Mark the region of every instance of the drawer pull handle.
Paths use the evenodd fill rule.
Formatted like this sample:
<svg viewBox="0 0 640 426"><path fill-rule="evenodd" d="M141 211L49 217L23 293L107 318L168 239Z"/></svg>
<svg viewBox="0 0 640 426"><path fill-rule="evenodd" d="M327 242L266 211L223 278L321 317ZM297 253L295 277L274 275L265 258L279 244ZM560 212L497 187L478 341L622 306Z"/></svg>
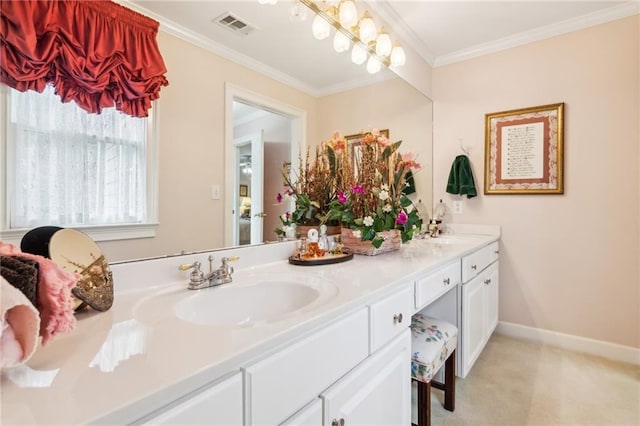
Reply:
<svg viewBox="0 0 640 426"><path fill-rule="evenodd" d="M404 314L400 313L393 316L394 324L397 323L401 323L403 320L403 315Z"/></svg>
<svg viewBox="0 0 640 426"><path fill-rule="evenodd" d="M471 265L471 269L473 270L477 270L477 265L473 264L475 265Z"/></svg>
<svg viewBox="0 0 640 426"><path fill-rule="evenodd" d="M333 419L331 425L334 426L344 426L345 423L344 418L340 418L339 420L337 419Z"/></svg>
<svg viewBox="0 0 640 426"><path fill-rule="evenodd" d="M491 279L486 279L484 282L485 285L489 285L491 283Z"/></svg>
<svg viewBox="0 0 640 426"><path fill-rule="evenodd" d="M445 285L449 285L450 283L450 278L445 278L444 280L443 278L443 282Z"/></svg>

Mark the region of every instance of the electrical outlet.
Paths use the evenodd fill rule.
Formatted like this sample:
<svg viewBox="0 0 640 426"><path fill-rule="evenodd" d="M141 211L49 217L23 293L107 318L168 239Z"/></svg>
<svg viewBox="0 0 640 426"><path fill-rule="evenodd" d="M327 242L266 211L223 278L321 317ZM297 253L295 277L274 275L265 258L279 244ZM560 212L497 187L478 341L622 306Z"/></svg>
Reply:
<svg viewBox="0 0 640 426"><path fill-rule="evenodd" d="M453 204L453 213L456 214L462 214L463 212L463 201L461 200L454 200L452 204Z"/></svg>
<svg viewBox="0 0 640 426"><path fill-rule="evenodd" d="M212 185L212 189L211 196L213 200L219 200L221 196L220 191L220 186L218 185Z"/></svg>

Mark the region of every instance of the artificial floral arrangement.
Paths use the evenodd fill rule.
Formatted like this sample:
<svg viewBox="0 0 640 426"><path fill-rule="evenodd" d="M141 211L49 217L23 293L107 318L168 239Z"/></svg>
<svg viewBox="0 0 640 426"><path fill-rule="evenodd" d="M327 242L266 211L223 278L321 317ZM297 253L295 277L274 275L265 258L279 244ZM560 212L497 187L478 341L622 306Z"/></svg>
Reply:
<svg viewBox="0 0 640 426"><path fill-rule="evenodd" d="M283 192L276 195L277 204L292 198L296 204L292 212L286 212L280 219L283 226L275 231L278 235L283 235L286 231L286 227L295 225L312 225L316 226L321 224L338 225L338 221L328 217L333 202L337 197L337 188L341 185L341 175L352 173L346 157L346 141L336 133L331 141L323 143L315 151L313 160L308 149L304 159L300 156L298 170L292 176L288 163L283 164L282 174L285 185ZM339 138L341 139L340 144L333 144ZM336 152L340 152L340 157L336 156Z"/></svg>
<svg viewBox="0 0 640 426"><path fill-rule="evenodd" d="M412 170L420 170L420 164L416 162L414 154L410 153L401 154L398 149L403 141L393 143L376 129L364 134L360 141L359 149L355 150L352 159L353 169L343 168L336 168L336 194L329 204L329 210L324 219L329 220L337 220L341 225L352 229L355 236L359 236L362 241L371 241L373 247L380 248L385 238L378 233L395 229L400 231L402 242L410 240L415 232L420 230L422 222L417 210L405 193L407 185L407 173ZM334 134L334 139L323 144L329 158L341 158L347 145Z"/></svg>
<svg viewBox="0 0 640 426"><path fill-rule="evenodd" d="M403 243L410 240L415 232L420 230L422 222L417 210L406 194L408 172L420 170L420 166L412 153L400 154L399 149L402 141L392 142L376 129L363 134L357 149L349 150L346 139L337 131L330 140L325 141L317 148L312 162L308 150L304 162L301 157L297 176L291 176L286 163L282 170L285 186L283 193L279 193L276 198L278 203L291 198L295 200L294 212L286 212L280 219L283 226L275 230L278 235L284 235L289 228L295 224L303 225L336 224L352 229L354 235L364 241L371 241L374 248L379 248L385 240L380 232L398 229Z"/></svg>

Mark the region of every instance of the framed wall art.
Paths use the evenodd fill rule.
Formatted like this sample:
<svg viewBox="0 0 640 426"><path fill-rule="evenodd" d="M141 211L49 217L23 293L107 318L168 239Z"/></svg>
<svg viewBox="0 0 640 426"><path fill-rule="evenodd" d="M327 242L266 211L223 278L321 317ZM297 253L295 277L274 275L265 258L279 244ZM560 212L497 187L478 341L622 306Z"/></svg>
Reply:
<svg viewBox="0 0 640 426"><path fill-rule="evenodd" d="M546 105L486 114L485 119L485 194L562 194L564 190L563 171L563 154L564 148L563 128L564 102Z"/></svg>
<svg viewBox="0 0 640 426"><path fill-rule="evenodd" d="M239 185L239 196L242 197L247 197L248 195L248 185L244 185L243 184Z"/></svg>
<svg viewBox="0 0 640 426"><path fill-rule="evenodd" d="M357 167L358 161L361 157L361 148L365 137L371 136L371 132L364 133L356 134L345 136L347 143L348 154L352 164L353 169L357 172ZM389 138L389 129L384 129L379 131L382 136Z"/></svg>

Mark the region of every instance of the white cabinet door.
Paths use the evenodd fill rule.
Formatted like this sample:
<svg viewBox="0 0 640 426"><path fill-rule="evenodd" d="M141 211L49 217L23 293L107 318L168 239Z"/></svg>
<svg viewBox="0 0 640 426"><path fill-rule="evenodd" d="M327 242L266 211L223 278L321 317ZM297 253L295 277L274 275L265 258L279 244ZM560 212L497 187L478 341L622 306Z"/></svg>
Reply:
<svg viewBox="0 0 640 426"><path fill-rule="evenodd" d="M324 401L324 426L340 425L351 426L359 426L392 425L396 426L409 425L411 421L411 381L410 377L411 359L411 347L410 330L406 328L404 332L366 360L360 365L326 391L322 393L321 397Z"/></svg>
<svg viewBox="0 0 640 426"><path fill-rule="evenodd" d="M272 425L281 423L316 397L325 389L348 372L368 356L368 310L363 308L335 322L266 358L261 360L245 369L245 382L247 401L246 425Z"/></svg>
<svg viewBox="0 0 640 426"><path fill-rule="evenodd" d="M483 275L480 275L462 286L462 329L461 333L462 337L462 368L459 373L461 377L465 378L472 366L484 347L485 341L485 301L485 285L483 281Z"/></svg>
<svg viewBox="0 0 640 426"><path fill-rule="evenodd" d="M209 388L186 398L181 402L159 415L147 419L144 424L159 425L204 425L227 426L239 426L243 425L242 380L242 373L237 373L231 377Z"/></svg>
<svg viewBox="0 0 640 426"><path fill-rule="evenodd" d="M281 424L280 426L320 426L322 423L322 399L317 398L312 402L310 403Z"/></svg>
<svg viewBox="0 0 640 426"><path fill-rule="evenodd" d="M474 279L462 286L462 326L460 343L462 347L462 355L458 373L463 379L468 373L483 349L498 324L499 262L496 261Z"/></svg>
<svg viewBox="0 0 640 426"><path fill-rule="evenodd" d="M488 340L498 324L498 306L499 284L499 263L495 262L486 270L484 279L486 299L486 320L485 339Z"/></svg>

